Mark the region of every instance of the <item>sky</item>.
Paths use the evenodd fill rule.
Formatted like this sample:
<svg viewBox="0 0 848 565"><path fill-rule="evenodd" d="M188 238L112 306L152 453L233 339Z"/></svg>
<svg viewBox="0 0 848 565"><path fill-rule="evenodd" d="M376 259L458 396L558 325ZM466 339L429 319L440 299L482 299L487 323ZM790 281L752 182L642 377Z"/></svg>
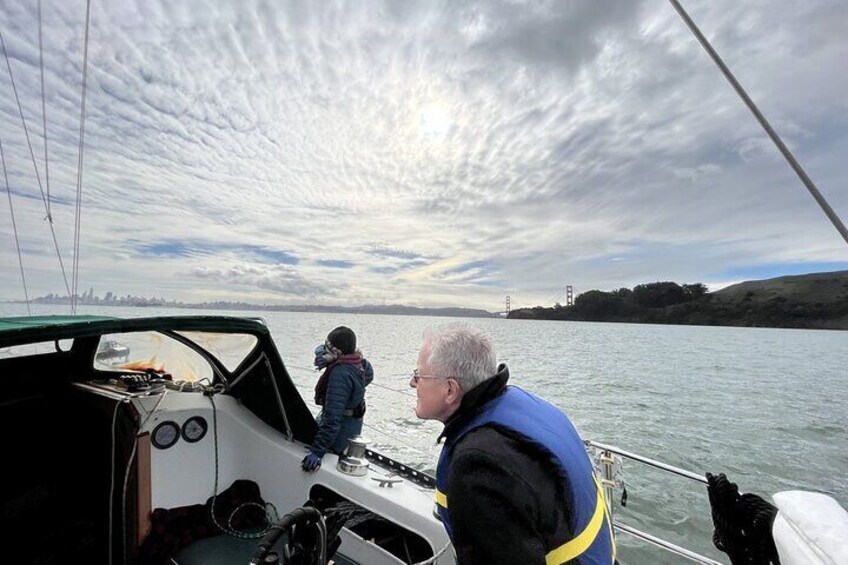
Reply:
<svg viewBox="0 0 848 565"><path fill-rule="evenodd" d="M609 290L657 281L707 284L712 290L743 280L848 269L848 247L668 2L657 0L269 2L252 0L94 1L91 6L82 160L79 144L86 4L83 0L42 0L40 50L38 0L0 0L0 30L8 59L0 59L0 134L5 168L0 206L0 299L24 300L18 244L28 295L67 294L77 262L78 292L128 294L189 302L224 300L269 304L456 306L501 310L508 295L513 308L564 302L567 284L578 294L592 289ZM683 4L844 222L848 217L848 4L840 0L682 0Z"/></svg>

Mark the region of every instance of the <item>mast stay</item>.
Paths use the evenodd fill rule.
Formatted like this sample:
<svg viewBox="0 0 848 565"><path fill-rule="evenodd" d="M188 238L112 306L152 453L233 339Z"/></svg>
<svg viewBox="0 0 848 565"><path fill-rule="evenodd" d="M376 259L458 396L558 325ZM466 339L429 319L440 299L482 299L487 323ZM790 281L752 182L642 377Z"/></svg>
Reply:
<svg viewBox="0 0 848 565"><path fill-rule="evenodd" d="M831 207L779 136L743 88L715 50L677 0L668 0L713 60L753 114L781 153L842 237L848 244L848 230L836 213Z"/></svg>

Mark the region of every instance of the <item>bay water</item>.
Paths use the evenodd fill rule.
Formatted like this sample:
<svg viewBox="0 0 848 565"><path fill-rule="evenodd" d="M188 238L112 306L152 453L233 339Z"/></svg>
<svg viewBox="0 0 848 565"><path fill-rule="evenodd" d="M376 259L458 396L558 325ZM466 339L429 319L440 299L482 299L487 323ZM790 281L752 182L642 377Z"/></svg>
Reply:
<svg viewBox="0 0 848 565"><path fill-rule="evenodd" d="M471 323L491 334L497 346L499 359L510 367L511 382L545 398L567 413L583 436L699 473L724 473L744 491L769 497L776 491L800 489L827 493L848 509L848 332L839 331L683 326L353 314L215 311L81 306L79 314L131 317L210 314L259 316L265 319L291 376L311 410L318 412L311 400L318 373L311 367L314 349L336 325L347 325L357 333L360 348L375 368L375 382L369 389L364 433L374 449L420 469L433 472L440 448L435 442L442 425L418 420L414 413L415 397L409 383L423 333L428 329L455 322ZM628 495L626 508L621 505L621 490L616 491L615 514L620 521L726 563L730 561L712 547L710 510L705 485L625 460L623 469ZM618 540L620 562L627 565L671 564L686 562L620 533ZM25 304L0 303L0 316L26 315ZM33 314L67 314L68 306L33 305Z"/></svg>

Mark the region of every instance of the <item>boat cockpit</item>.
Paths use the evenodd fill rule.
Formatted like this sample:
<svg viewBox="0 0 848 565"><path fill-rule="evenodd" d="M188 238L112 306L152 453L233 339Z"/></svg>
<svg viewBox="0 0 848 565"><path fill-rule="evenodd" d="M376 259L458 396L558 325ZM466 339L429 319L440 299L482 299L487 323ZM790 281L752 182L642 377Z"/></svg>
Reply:
<svg viewBox="0 0 848 565"><path fill-rule="evenodd" d="M355 443L345 456L327 455L318 473L303 473L299 464L316 430L315 421L291 380L265 325L259 320L222 317L181 317L130 319L48 317L0 321L0 380L3 386L0 419L7 439L0 505L0 526L20 563L40 563L69 558L88 563L316 563L331 558L338 564L453 563L439 555L448 538L433 511L433 479Z"/></svg>

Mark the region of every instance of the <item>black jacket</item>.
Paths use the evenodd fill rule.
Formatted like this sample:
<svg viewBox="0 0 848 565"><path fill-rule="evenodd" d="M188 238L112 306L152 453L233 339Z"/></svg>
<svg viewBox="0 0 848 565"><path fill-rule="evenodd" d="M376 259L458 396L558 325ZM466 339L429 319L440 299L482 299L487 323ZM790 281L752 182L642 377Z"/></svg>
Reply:
<svg viewBox="0 0 848 565"><path fill-rule="evenodd" d="M569 509L566 496L566 478L560 474L547 453L511 431L493 426L484 426L467 433L454 447L452 463L447 476L447 495L458 565L538 565L544 565L546 550L559 545L572 537ZM450 439L489 401L504 392L509 375L506 365L500 365L498 374L466 393L458 410L446 423L442 437Z"/></svg>

